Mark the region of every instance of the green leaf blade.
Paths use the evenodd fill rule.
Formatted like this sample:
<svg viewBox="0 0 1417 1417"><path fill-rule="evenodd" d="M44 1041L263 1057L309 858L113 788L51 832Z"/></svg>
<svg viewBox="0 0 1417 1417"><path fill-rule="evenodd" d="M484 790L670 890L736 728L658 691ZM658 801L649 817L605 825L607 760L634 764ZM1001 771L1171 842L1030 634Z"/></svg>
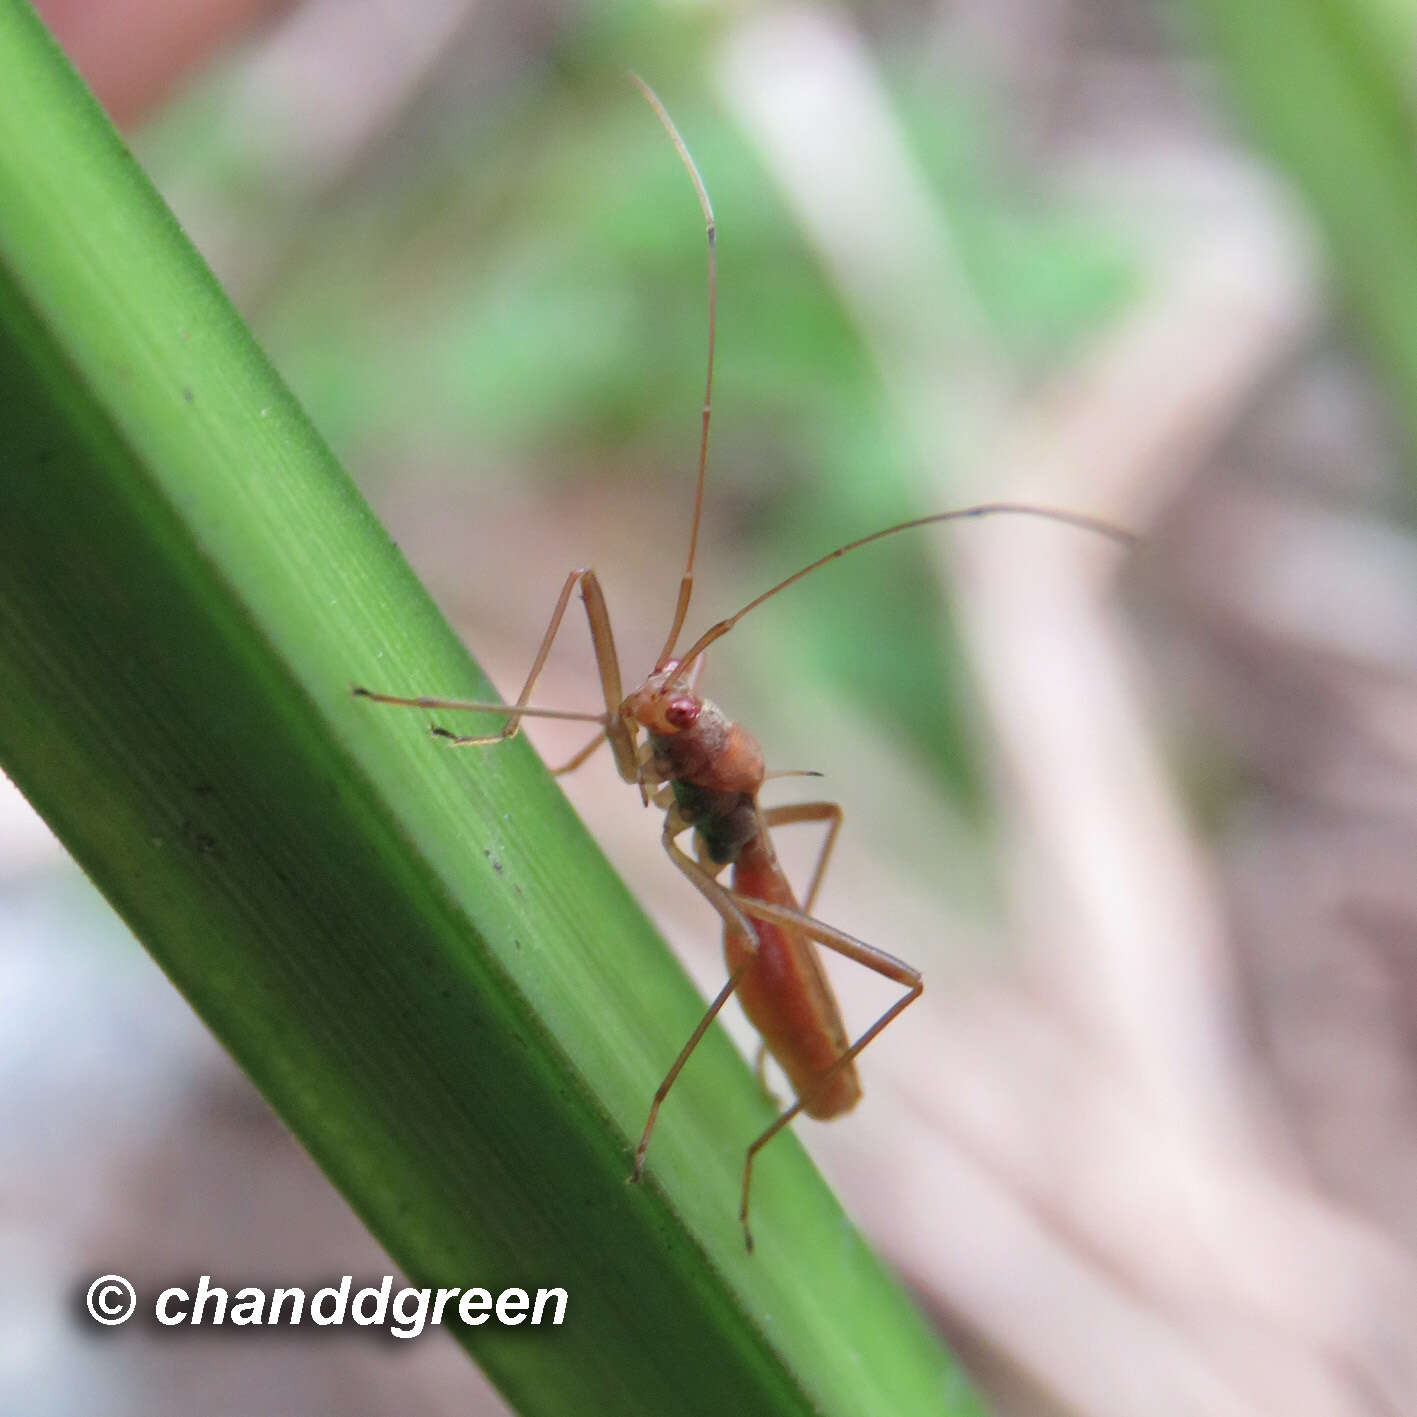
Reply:
<svg viewBox="0 0 1417 1417"><path fill-rule="evenodd" d="M653 1087L704 1007L526 745L450 754L428 740L421 718L350 698L351 683L486 697L490 691L87 96L23 6L4 4L0 21L0 394L9 413L0 469L0 760L415 1284L569 1289L568 1321L560 1330L464 1329L458 1336L526 1412L935 1412L968 1400L926 1326L861 1244L794 1141L773 1144L756 1194L760 1254L744 1256L734 1211L742 1148L770 1115L741 1060L717 1029L706 1039L667 1106L645 1186L624 1185L631 1147Z"/></svg>

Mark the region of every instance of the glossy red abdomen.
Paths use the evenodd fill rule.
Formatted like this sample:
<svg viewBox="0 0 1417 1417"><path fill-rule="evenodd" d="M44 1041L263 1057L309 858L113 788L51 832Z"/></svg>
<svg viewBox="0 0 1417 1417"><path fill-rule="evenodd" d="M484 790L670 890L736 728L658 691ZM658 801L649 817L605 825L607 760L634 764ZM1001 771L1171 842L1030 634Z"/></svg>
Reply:
<svg viewBox="0 0 1417 1417"><path fill-rule="evenodd" d="M848 1112L860 1098L861 1089L854 1065L848 1062L822 1081L833 1063L847 1051L849 1044L841 1016L812 941L800 930L769 921L755 920L759 950L738 984L737 995L745 1012L786 1074L807 1115L823 1121ZM734 893L795 910L801 909L769 844L760 836L744 847L731 872ZM725 929L725 955L730 972L737 969L751 953L741 931L730 926Z"/></svg>

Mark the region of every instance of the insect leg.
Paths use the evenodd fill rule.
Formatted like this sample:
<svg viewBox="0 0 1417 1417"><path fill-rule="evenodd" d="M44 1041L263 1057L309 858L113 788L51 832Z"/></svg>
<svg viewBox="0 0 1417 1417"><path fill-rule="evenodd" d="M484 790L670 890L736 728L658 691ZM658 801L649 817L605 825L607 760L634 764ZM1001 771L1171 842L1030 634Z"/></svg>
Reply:
<svg viewBox="0 0 1417 1417"><path fill-rule="evenodd" d="M730 892L676 844L675 838L689 828L676 809L671 809L666 818L661 842L673 862L723 917L725 921L744 933L745 938L756 943L756 933L750 921L734 901ZM730 977L711 1003L655 1093L636 1151L630 1181L639 1181L643 1171L645 1155L660 1107L685 1064L713 1020L733 993L752 959L751 955Z"/></svg>
<svg viewBox="0 0 1417 1417"><path fill-rule="evenodd" d="M735 990L745 969L746 963L733 973L709 1006L654 1095L636 1151L629 1181L634 1184L641 1179L648 1145L661 1106L676 1079L711 1023Z"/></svg>
<svg viewBox="0 0 1417 1417"><path fill-rule="evenodd" d="M839 803L823 801L809 803L784 805L764 810L762 815L765 826L770 830L781 826L822 821L828 822L827 831L802 904L803 913L810 915L844 819L844 812Z"/></svg>
<svg viewBox="0 0 1417 1417"><path fill-rule="evenodd" d="M526 708L560 629L573 591L580 585L587 612L608 714L617 715L622 696L619 670L607 611L594 570L581 568L568 573L559 593L553 612L515 705L510 708L506 722L496 735L455 735L439 732L451 746L476 746L492 744L514 736L520 731L522 716L518 711ZM590 755L588 747L584 757L577 753L576 765ZM608 736L608 728L601 731Z"/></svg>
<svg viewBox="0 0 1417 1417"><path fill-rule="evenodd" d="M593 755L607 738L606 728L600 728L590 740L567 761L551 770L553 776L566 775L580 767Z"/></svg>
<svg viewBox="0 0 1417 1417"><path fill-rule="evenodd" d="M618 712L624 696L609 613L598 578L593 570L586 570L581 578L581 595L585 607L607 715L604 733L611 746L619 776L626 782L638 782L639 772L634 732ZM598 745L587 745L582 754L578 754L558 771L566 772L581 764Z"/></svg>
<svg viewBox="0 0 1417 1417"><path fill-rule="evenodd" d="M796 910L764 902L732 892L726 892L745 914L798 929L813 940L906 987L907 992L895 1002L816 1080L818 1090L840 1069L856 1058L905 1008L923 993L923 979L917 969L874 946ZM796 1117L810 1098L812 1094L797 1099L748 1147L743 1172L740 1205L740 1217L748 1250L754 1247L748 1217L752 1170L756 1154Z"/></svg>
<svg viewBox="0 0 1417 1417"><path fill-rule="evenodd" d="M619 714L623 691L608 609L595 571L583 568L568 572L530 670L516 703L512 706L427 697L407 698L356 688L354 694L379 702L433 709L465 710L508 715L500 732L490 735L457 735L436 726L432 732L454 747L481 746L497 743L517 735L525 716L595 721L602 725L594 738L555 772L563 773L578 767L590 757L602 740L610 741L620 775L627 781L637 781L637 768L632 731ZM530 698L562 623L572 594L579 584L585 606L605 704L605 714L599 715L528 707Z"/></svg>

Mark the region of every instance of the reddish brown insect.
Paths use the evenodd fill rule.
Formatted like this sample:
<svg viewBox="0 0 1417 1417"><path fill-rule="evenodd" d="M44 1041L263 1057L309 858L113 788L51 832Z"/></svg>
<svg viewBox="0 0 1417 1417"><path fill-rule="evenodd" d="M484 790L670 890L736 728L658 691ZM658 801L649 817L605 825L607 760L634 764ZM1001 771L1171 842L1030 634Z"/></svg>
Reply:
<svg viewBox="0 0 1417 1417"><path fill-rule="evenodd" d="M513 706L353 691L378 702L423 708L507 714L502 732L486 737L458 736L436 726L432 731L455 746L487 745L513 737L527 716L595 722L596 736L556 772L570 772L608 741L621 778L638 786L643 801L665 810L662 843L671 860L723 918L728 977L655 1092L634 1158L630 1180L639 1180L659 1109L689 1057L721 1008L734 993L791 1084L797 1099L748 1147L742 1176L740 1218L750 1252L749 1201L754 1157L801 1112L823 1121L850 1111L862 1094L854 1059L923 991L923 979L914 967L810 915L843 818L841 806L825 801L763 809L757 797L768 774L761 749L752 735L696 690L707 649L754 609L830 561L875 541L923 525L1005 514L1045 517L1131 544L1132 535L1087 515L1024 504L992 503L938 513L897 524L836 548L765 591L731 616L710 627L681 655L676 649L689 608L704 494L716 331L716 229L707 191L684 142L655 93L635 77L691 176L705 218L708 242L708 350L695 494L689 549L669 633L652 671L639 687L624 695L608 609L595 571L577 568L568 574L520 695ZM531 707L530 699L575 589L580 588L606 705L600 714ZM815 949L819 943L899 984L906 992L852 1043ZM771 829L801 823L825 823L826 837L800 905L773 851ZM696 855L684 852L678 838L693 830Z"/></svg>

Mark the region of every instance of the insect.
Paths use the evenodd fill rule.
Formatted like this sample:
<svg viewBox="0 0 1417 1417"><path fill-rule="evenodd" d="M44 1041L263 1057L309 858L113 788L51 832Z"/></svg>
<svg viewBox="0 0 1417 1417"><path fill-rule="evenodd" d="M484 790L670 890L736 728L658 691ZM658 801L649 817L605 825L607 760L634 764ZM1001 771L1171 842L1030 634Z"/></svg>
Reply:
<svg viewBox="0 0 1417 1417"><path fill-rule="evenodd" d="M668 634L649 675L625 694L608 609L594 569L569 571L515 705L352 690L356 696L399 706L507 715L500 733L467 737L436 726L431 732L455 747L485 746L511 739L528 717L580 720L596 725L592 739L555 772L570 773L607 742L622 780L637 785L643 803L665 811L661 842L671 861L723 919L728 979L709 1005L653 1096L628 1179L639 1181L661 1106L692 1053L721 1009L734 994L791 1084L796 1099L748 1147L742 1172L739 1216L747 1249L754 1248L748 1208L757 1154L800 1113L824 1121L851 1111L862 1094L855 1060L923 991L923 978L913 966L811 915L844 816L841 806L827 801L763 808L758 792L771 777L756 739L697 690L707 651L749 613L831 561L872 543L922 526L999 515L1024 515L1060 522L1131 545L1133 535L1087 514L1021 503L989 503L917 517L841 545L775 584L678 651L691 600L705 486L716 335L716 224L706 188L682 137L654 91L632 74L690 175L705 222L708 253L707 363L689 546ZM531 706L531 696L576 590L584 604L604 699L604 711L591 713ZM902 986L903 994L852 1042L818 956L820 944ZM823 824L827 831L800 904L773 850L772 830L805 823ZM679 843L688 831L695 836L692 856Z"/></svg>

